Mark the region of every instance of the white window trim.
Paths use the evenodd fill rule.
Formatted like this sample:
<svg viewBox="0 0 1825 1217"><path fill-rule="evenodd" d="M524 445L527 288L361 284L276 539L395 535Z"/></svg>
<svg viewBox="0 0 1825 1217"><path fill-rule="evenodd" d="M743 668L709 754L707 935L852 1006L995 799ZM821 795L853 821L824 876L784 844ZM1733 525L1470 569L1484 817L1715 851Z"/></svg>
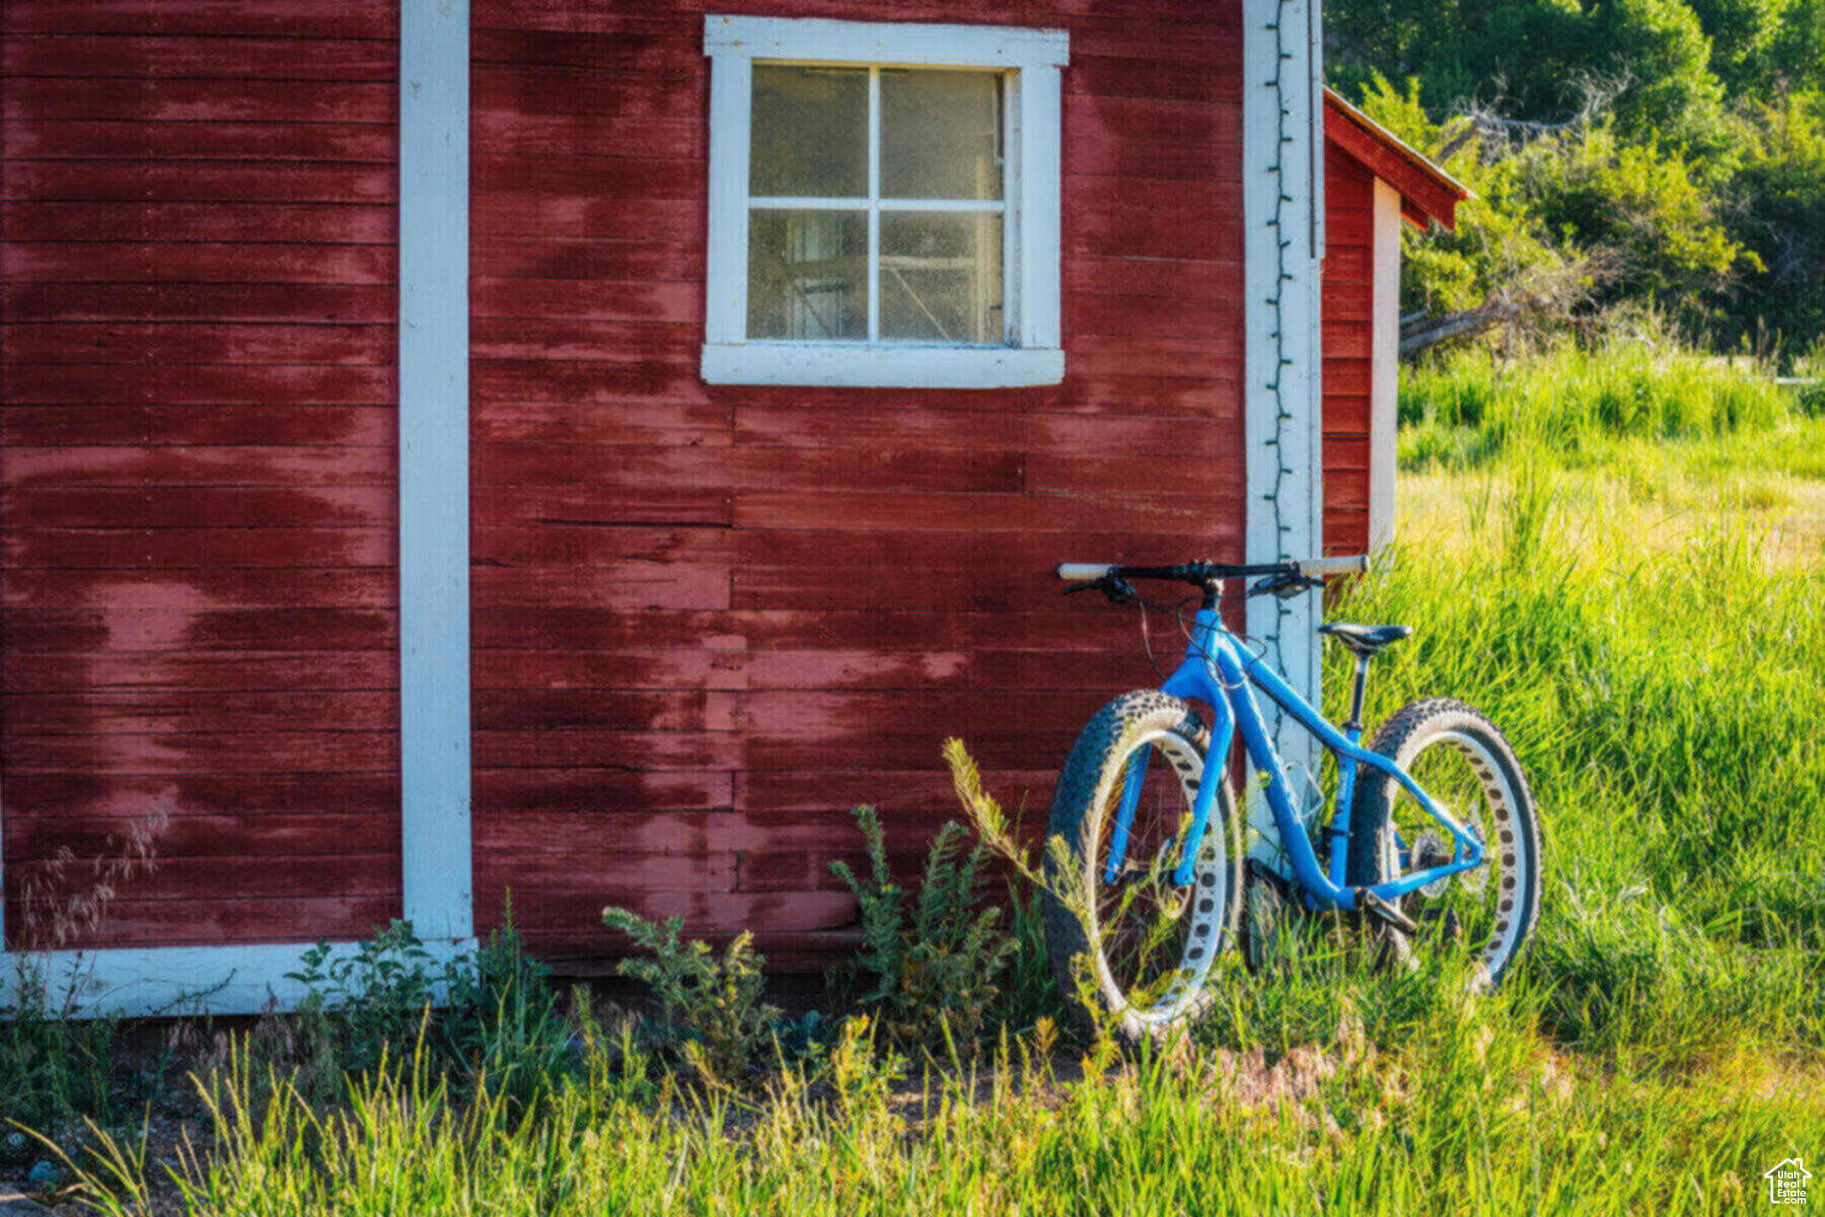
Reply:
<svg viewBox="0 0 1825 1217"><path fill-rule="evenodd" d="M704 49L711 60L709 218L703 379L709 383L934 388L993 388L1059 383L1065 370L1060 331L1061 67L1069 60L1067 32L1003 27L719 16L705 17ZM773 60L1018 70L1018 86L1010 92L1010 150L1017 162L1005 261L1016 341L1008 346L843 343L825 344L746 341L752 63Z"/></svg>

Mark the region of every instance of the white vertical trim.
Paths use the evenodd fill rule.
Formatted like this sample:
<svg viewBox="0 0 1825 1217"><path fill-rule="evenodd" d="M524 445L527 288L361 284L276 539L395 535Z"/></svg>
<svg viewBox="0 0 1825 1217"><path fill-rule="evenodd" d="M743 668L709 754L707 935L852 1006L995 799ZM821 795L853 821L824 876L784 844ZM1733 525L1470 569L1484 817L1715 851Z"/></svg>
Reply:
<svg viewBox="0 0 1825 1217"><path fill-rule="evenodd" d="M469 620L468 308L469 176L469 9L467 0L403 0L401 36L399 323L400 658L402 769L402 869L404 914L423 938L466 938L472 933L471 754Z"/></svg>
<svg viewBox="0 0 1825 1217"><path fill-rule="evenodd" d="M1002 122L1000 135L1002 163L1001 198L1002 202L1003 342L1019 347L1025 332L1024 311L1021 306L1024 283L1022 276L1024 234L1021 221L1022 201L1014 196L1024 178L1022 160L1021 73L1011 72L1003 75Z"/></svg>
<svg viewBox="0 0 1825 1217"><path fill-rule="evenodd" d="M1401 201L1398 192L1384 180L1373 180L1371 331L1371 378L1370 383L1368 507L1369 543L1374 550L1394 538L1399 344L1399 298L1401 271Z"/></svg>
<svg viewBox="0 0 1825 1217"><path fill-rule="evenodd" d="M1245 0L1242 56L1245 361L1246 556L1253 563L1321 554L1321 417L1319 284L1315 148L1322 111L1314 108L1317 49L1308 35L1318 18L1307 9L1319 0ZM1259 596L1248 601L1248 629L1259 638L1280 634L1276 662L1295 691L1317 703L1320 672L1316 633L1317 596L1303 595L1286 602ZM1270 705L1263 707L1277 725L1274 739L1285 761L1317 771L1318 747L1305 732ZM1271 862L1279 839L1262 807L1250 807L1251 827L1264 830L1258 855Z"/></svg>
<svg viewBox="0 0 1825 1217"><path fill-rule="evenodd" d="M1307 142L1312 195L1320 204L1310 209L1311 256L1315 262L1322 264L1327 247L1326 210L1322 202L1327 198L1326 149L1323 136L1325 83L1322 67L1322 0L1310 0L1306 6L1305 47L1311 66L1309 73L1309 128L1313 137Z"/></svg>
<svg viewBox="0 0 1825 1217"><path fill-rule="evenodd" d="M706 342L711 345L739 344L746 331L749 168L752 78L752 59L743 55L722 55L715 59L711 76L709 162L708 253L706 271ZM740 251L736 256L718 256L719 251Z"/></svg>
<svg viewBox="0 0 1825 1217"><path fill-rule="evenodd" d="M1060 348L1061 170L1061 73L1057 66L1042 65L1023 69L1017 90L1022 137L1018 180L1021 197L1018 217L1023 253L1019 263L1019 346L1028 349Z"/></svg>
<svg viewBox="0 0 1825 1217"><path fill-rule="evenodd" d="M867 188L868 192L866 274L867 307L866 322L866 336L869 343L879 343L882 285L880 261L881 215L880 171L881 167L881 79L879 65L871 65L868 70L867 109Z"/></svg>

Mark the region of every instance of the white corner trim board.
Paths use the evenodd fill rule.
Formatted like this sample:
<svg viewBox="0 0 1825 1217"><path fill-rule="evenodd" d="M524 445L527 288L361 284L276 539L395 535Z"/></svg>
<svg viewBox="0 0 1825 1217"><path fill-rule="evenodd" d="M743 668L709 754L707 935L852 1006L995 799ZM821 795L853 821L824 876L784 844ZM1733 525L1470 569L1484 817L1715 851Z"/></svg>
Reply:
<svg viewBox="0 0 1825 1217"><path fill-rule="evenodd" d="M402 779L402 912L435 958L446 958L472 945L468 471L469 8L466 0L403 0L400 55L399 328L400 646ZM7 953L0 975L0 1006L23 968L43 967L53 996L74 992L77 1014L256 1013L271 999L294 1005L304 990L284 975L295 970L310 942Z"/></svg>
<svg viewBox="0 0 1825 1217"><path fill-rule="evenodd" d="M1322 251L1322 205L1318 195L1321 148L1315 148L1321 115L1313 82L1321 71L1316 0L1245 0L1242 62L1245 343L1244 405L1247 503L1245 551L1249 562L1268 562L1322 553L1320 262ZM1285 601L1263 596L1248 601L1248 630L1257 637L1278 639L1277 663L1294 689L1317 705L1320 679L1315 595ZM1298 726L1269 705L1278 748L1284 761L1317 773L1317 746ZM1277 839L1270 816L1265 823L1269 851ZM1251 825L1260 818L1251 806Z"/></svg>
<svg viewBox="0 0 1825 1217"><path fill-rule="evenodd" d="M400 144L399 350L400 662L401 693L403 914L423 938L467 938L472 932L471 764L469 594L469 298L468 294L470 18L468 0L405 0L402 12Z"/></svg>
<svg viewBox="0 0 1825 1217"><path fill-rule="evenodd" d="M1062 68L1068 61L1069 37L1066 31L1013 27L746 17L706 15L703 48L711 63L706 321L701 374L710 383L970 389L1055 384L1064 376L1061 330L1061 184ZM1006 130L1008 184L1003 260L1008 346L991 348L852 342L817 344L747 342L752 71L755 60L784 62L1001 69L1010 73ZM872 183L867 206L878 205Z"/></svg>
<svg viewBox="0 0 1825 1217"><path fill-rule="evenodd" d="M1370 547L1377 550L1394 538L1395 514L1399 340L1399 295L1401 256L1401 197L1392 186L1378 178L1373 180L1371 308L1371 354L1368 515Z"/></svg>

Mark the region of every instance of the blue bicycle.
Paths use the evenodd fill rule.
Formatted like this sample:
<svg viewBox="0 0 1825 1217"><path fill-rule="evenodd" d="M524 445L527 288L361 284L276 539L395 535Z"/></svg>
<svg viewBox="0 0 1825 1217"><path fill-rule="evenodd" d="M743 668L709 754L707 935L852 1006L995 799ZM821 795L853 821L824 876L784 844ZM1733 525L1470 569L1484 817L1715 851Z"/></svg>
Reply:
<svg viewBox="0 0 1825 1217"><path fill-rule="evenodd" d="M1295 907L1355 913L1377 928L1401 957L1449 943L1474 954L1478 983L1492 986L1508 972L1538 918L1541 878L1541 831L1524 772L1507 740L1485 716L1461 702L1435 698L1411 703L1387 720L1368 747L1361 746L1364 687L1372 658L1411 632L1405 626L1331 623L1318 628L1355 656L1350 719L1335 727L1278 676L1267 660L1227 629L1219 609L1226 580L1258 580L1237 594L1294 596L1323 586L1325 576L1367 571L1367 557L1240 565L1194 562L1169 568L1067 563L1057 573L1122 603L1139 599L1133 580L1177 580L1198 589L1184 662L1159 689L1124 693L1093 716L1070 751L1051 808L1047 835L1064 843L1048 851L1046 941L1064 991L1079 992L1074 960L1088 960L1092 989L1123 1035L1135 1041L1198 1018L1210 1004L1209 973L1217 957L1237 941L1245 897L1241 826L1225 769L1238 731L1279 842L1252 841L1246 874L1256 890ZM1257 688L1336 758L1336 801L1328 818L1315 780L1282 764L1255 694ZM1209 707L1208 724L1191 702Z"/></svg>

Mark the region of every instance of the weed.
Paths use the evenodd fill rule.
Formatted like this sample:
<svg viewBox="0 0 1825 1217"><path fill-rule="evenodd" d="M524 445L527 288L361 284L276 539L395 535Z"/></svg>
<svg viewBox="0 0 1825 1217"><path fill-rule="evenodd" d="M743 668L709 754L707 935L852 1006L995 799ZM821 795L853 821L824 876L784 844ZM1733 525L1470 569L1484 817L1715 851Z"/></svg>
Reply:
<svg viewBox="0 0 1825 1217"><path fill-rule="evenodd" d="M10 1121L33 1127L69 1127L86 1118L111 1123L136 1107L138 1098L162 1079L163 1061L147 1076L136 1077L120 1057L121 1020L84 1008L82 994L90 973L79 963L68 967L57 964L51 952L97 933L121 888L157 869L156 838L167 822L163 812L135 819L123 834L108 834L95 857L80 858L66 847L27 872L18 895L19 924L16 932L21 948L0 961L0 1128ZM33 1150L9 1136L0 1137L0 1164Z"/></svg>
<svg viewBox="0 0 1825 1217"><path fill-rule="evenodd" d="M378 1069L390 1052L396 1056L399 1045L414 1043L438 992L436 965L408 921L395 919L375 936L358 944L353 954L340 954L325 940L304 952L297 971L286 974L307 989L293 1020L298 1037L297 1049L308 1077L337 1087L343 1073L366 1074Z"/></svg>
<svg viewBox="0 0 1825 1217"><path fill-rule="evenodd" d="M1825 936L1825 752L1816 724L1825 716L1825 569L1816 556L1783 548L1760 508L1735 489L1746 465L1816 483L1823 430L1815 423L1722 441L1605 441L1626 457L1623 477L1605 481L1540 448L1510 453L1477 477L1482 490L1456 520L1413 526L1332 612L1344 618L1409 622L1416 637L1376 664L1366 717L1376 720L1411 698L1450 691L1489 714L1507 733L1527 768L1547 832L1547 890L1532 949L1519 963L1525 982L1550 990L1541 1018L1551 1034L1590 1051L1646 1053L1686 1061L1728 1041L1807 1051L1825 1044L1825 1011L1813 975ZM1344 656L1331 655L1333 694L1348 687Z"/></svg>
<svg viewBox="0 0 1825 1217"><path fill-rule="evenodd" d="M918 892L910 910L889 869L882 828L873 807L859 806L854 811L871 862L869 876L860 879L844 861L831 862L830 869L856 893L865 936L856 964L857 971L873 978L859 1000L884 1007L884 1028L898 1041L933 1048L945 1043L971 1054L1001 991L996 982L1020 946L1000 928L1001 908L982 907L989 850L979 841L965 850L968 831L954 822L944 823L931 845Z"/></svg>
<svg viewBox="0 0 1825 1217"><path fill-rule="evenodd" d="M123 834L106 834L100 851L92 857L79 857L66 846L26 875L20 894L22 940L30 951L45 951L64 947L77 938L92 936L100 929L108 908L122 889L135 879L157 871L156 840L169 821L163 810L134 820Z"/></svg>
<svg viewBox="0 0 1825 1217"><path fill-rule="evenodd" d="M366 1076L391 1064L395 1069L412 1052L426 1057L434 1068L451 1071L468 1090L483 1091L512 1104L529 1104L542 1080L561 1074L574 1064L573 1031L547 981L548 969L527 957L514 927L510 899L502 922L482 947L441 964L434 960L408 921L396 920L347 954L321 942L305 952L292 978L304 985L307 993L291 1017L269 1012L239 1045L226 1041L220 1056L247 1051L258 1064L283 1072L301 1092L319 1103L342 1098L345 1075Z"/></svg>
<svg viewBox="0 0 1825 1217"><path fill-rule="evenodd" d="M885 1116L890 1095L908 1074L908 1061L890 1050L884 1055L876 1050L873 1023L867 1015L856 1015L846 1020L830 1056L828 1074L836 1094L839 1110L851 1125L865 1127Z"/></svg>
<svg viewBox="0 0 1825 1217"><path fill-rule="evenodd" d="M1016 945L1005 980L1001 982L1002 998L993 1021L1019 1029L1036 1027L1042 1024L1055 1026L1071 1017L1064 994L1059 990L1050 962L1044 935L1044 910L1041 891L1023 883L1010 881L1007 886L1007 905L1010 917L1009 934Z"/></svg>
<svg viewBox="0 0 1825 1217"><path fill-rule="evenodd" d="M1072 877L1085 875L1086 869L1061 836L1044 841L1044 862L1036 861L1019 837L1005 810L983 785L980 770L961 739L951 738L944 741L942 753L951 773L955 792L982 845L1007 863L1032 894L1034 901L1042 903L1049 897L1086 928L1087 937L1095 934L1090 892ZM1084 1063L1086 1071L1102 1071L1112 1064L1123 1046L1118 1031L1124 1012L1106 1010L1089 958L1081 954L1071 960L1073 989L1070 1001L1059 1000L1076 1028L1091 1042ZM1033 937L1043 944L1042 924Z"/></svg>
<svg viewBox="0 0 1825 1217"><path fill-rule="evenodd" d="M1638 342L1620 342L1590 351L1570 346L1524 362L1501 366L1480 351L1461 351L1428 360L1403 373L1398 412L1401 423L1399 450L1403 469L1485 469L1506 452L1529 447L1549 450L1559 462L1588 463L1601 458L1619 438L1688 439L1767 431L1810 407L1802 392L1776 384L1770 369L1758 365L1748 373L1726 361L1680 351L1657 352Z"/></svg>
<svg viewBox="0 0 1825 1217"><path fill-rule="evenodd" d="M1719 1213L1743 1211L1763 1170L1815 1143L1825 1116L1815 1089L1755 1068L1730 1068L1664 1081L1622 1069L1590 1071L1543 1053L1525 1030L1525 1008L1441 999L1417 1002L1376 1035L1350 1032L1347 1008L1331 1026L1334 1047L1300 1046L1269 1063L1254 1052L1213 1051L1194 1068L1159 1053L1063 1088L1002 1052L987 1092L966 1072L939 1078L896 1108L904 1066L870 1048L868 1025L857 1019L836 1048L832 1103L810 1101L803 1077L785 1073L768 1098L737 1113L724 1094L653 1093L632 1069L556 1079L536 1121L519 1118L499 1101L463 1102L424 1067L387 1069L358 1082L346 1108L320 1113L283 1084L268 1098L244 1068L226 1073L211 1094L219 1134L213 1149L178 1168L185 1208L218 1217L294 1212L452 1214L491 1212L559 1216L763 1211L825 1217L862 1213L917 1217L946 1213L1396 1213L1427 1217L1464 1213ZM144 1213L143 1165L133 1144L107 1140L77 1174L85 1198L107 1217Z"/></svg>
<svg viewBox="0 0 1825 1217"><path fill-rule="evenodd" d="M772 1043L772 1028L782 1012L764 1002L764 958L752 949L752 935L744 931L730 942L719 960L703 940L681 941L682 916L656 924L618 907L604 910L603 922L627 936L651 956L626 958L618 964L619 974L640 980L652 990L660 1004L660 1019L652 1028L662 1043L677 1050L704 1082L714 1087L736 1084Z"/></svg>
<svg viewBox="0 0 1825 1217"><path fill-rule="evenodd" d="M80 972L58 984L44 955L22 951L4 961L9 972L7 999L0 1012L0 1163L19 1160L35 1148L11 1139L8 1121L36 1128L68 1127L87 1117L109 1124L132 1107L135 1091L118 1056L120 1024L113 1018L77 1019Z"/></svg>
<svg viewBox="0 0 1825 1217"><path fill-rule="evenodd" d="M476 1088L515 1106L530 1106L551 1081L577 1065L577 1045L571 1021L560 1011L558 994L548 984L549 968L527 956L514 926L510 898L501 924L478 951L453 963L445 972L448 1012L437 1024L440 1041L473 1081ZM587 993L573 993L572 1005L588 1018Z"/></svg>

